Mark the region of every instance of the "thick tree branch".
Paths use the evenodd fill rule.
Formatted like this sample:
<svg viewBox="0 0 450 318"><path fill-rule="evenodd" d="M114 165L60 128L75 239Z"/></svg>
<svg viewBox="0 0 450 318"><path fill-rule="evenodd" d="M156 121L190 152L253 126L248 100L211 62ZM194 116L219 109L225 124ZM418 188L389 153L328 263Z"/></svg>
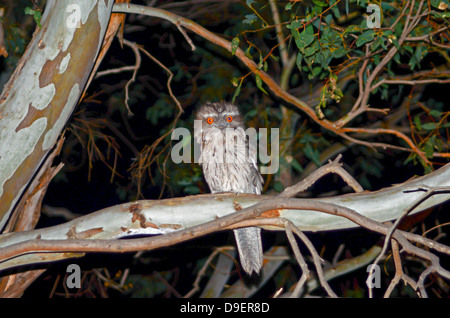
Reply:
<svg viewBox="0 0 450 318"><path fill-rule="evenodd" d="M76 219L58 226L31 231L5 234L0 236L0 269L27 263L59 259L63 256L53 253L114 252L123 252L149 250L182 242L220 230L243 226L255 225L272 230L280 230L284 228L284 223L276 220L282 218L290 220L297 228L305 230L325 230L361 226L384 235L389 234L390 226L379 223L398 218L408 205L422 195L417 189L439 185L449 186L450 163L436 172L391 188L375 192L367 192L322 199L291 199L286 197L226 194L202 195L156 201L138 201L111 207ZM449 253L449 248L432 240L406 232L401 232L402 237L440 252ZM437 193L410 212L417 212L450 199L448 193ZM129 237L138 234L166 234L147 238L123 240L114 240L121 237ZM395 240L399 234L397 230L391 235Z"/></svg>

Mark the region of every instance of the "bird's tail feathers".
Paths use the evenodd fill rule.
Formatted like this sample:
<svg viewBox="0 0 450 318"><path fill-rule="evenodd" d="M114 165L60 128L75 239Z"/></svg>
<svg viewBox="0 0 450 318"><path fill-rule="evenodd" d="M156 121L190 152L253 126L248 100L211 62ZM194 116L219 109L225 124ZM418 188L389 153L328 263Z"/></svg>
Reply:
<svg viewBox="0 0 450 318"><path fill-rule="evenodd" d="M257 227L248 227L246 228L241 228L233 230L235 237L240 259L241 265L244 270L251 276L254 272L259 275L262 267L263 259L263 255L261 237L261 229Z"/></svg>

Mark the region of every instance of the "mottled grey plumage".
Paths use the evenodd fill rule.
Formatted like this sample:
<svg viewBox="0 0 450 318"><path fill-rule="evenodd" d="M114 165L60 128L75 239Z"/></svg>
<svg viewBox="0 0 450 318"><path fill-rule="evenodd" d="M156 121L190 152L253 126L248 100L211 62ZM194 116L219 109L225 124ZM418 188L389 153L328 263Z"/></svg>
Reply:
<svg viewBox="0 0 450 318"><path fill-rule="evenodd" d="M201 154L199 159L207 183L212 193L221 192L250 193L261 194L263 179L258 170L256 159L256 147L246 139L244 123L237 106L225 102L213 103L209 102L200 107L195 118L202 121L202 129L195 132L195 141L201 144ZM234 230L237 245L242 267L250 275L254 272L258 275L261 269L263 258L260 228L248 227Z"/></svg>

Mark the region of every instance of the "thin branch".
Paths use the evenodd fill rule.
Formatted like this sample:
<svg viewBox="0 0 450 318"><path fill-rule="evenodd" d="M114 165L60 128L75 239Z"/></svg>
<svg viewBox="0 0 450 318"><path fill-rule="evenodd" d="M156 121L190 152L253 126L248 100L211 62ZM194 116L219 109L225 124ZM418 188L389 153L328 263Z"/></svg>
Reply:
<svg viewBox="0 0 450 318"><path fill-rule="evenodd" d="M418 285L417 284L413 279L404 273L401 262L398 243L394 240L392 240L392 249L394 262L396 271L394 277L391 281L384 295L384 298L389 298L390 295L397 284L402 280L406 283L404 284L408 284L415 290L417 290Z"/></svg>
<svg viewBox="0 0 450 318"><path fill-rule="evenodd" d="M414 80L408 80L394 79L390 80L386 79L382 79L376 84L372 86L371 91L375 90L375 89L381 85L386 84L395 84L416 85L420 85L434 83L442 84L446 84L450 83L450 79L434 79Z"/></svg>
<svg viewBox="0 0 450 318"><path fill-rule="evenodd" d="M340 131L345 133L346 132L371 133L369 134L390 134L394 135L403 140L407 143L414 153L415 153L426 163L431 166L430 162L423 151L418 148L410 138L403 133L399 131L391 129L377 128L341 128Z"/></svg>
<svg viewBox="0 0 450 318"><path fill-rule="evenodd" d="M125 66L117 68L113 69L110 69L102 71L97 72L94 78L95 79L96 79L102 76L113 74L117 74L126 71L135 71L136 67L134 66Z"/></svg>
<svg viewBox="0 0 450 318"><path fill-rule="evenodd" d="M234 247L226 246L227 247L216 248L210 255L205 262L202 267L197 274L196 278L193 284L193 288L182 298L189 298L193 296L196 292L200 290L200 285L199 287L200 282L204 275L206 271L215 257L219 254L224 252L225 251L234 249Z"/></svg>
<svg viewBox="0 0 450 318"><path fill-rule="evenodd" d="M323 261L318 254L315 248L312 243L303 232L296 227L288 220L283 221L288 237L288 239L291 234L290 241L292 246L293 237L291 233L295 233L303 242L307 247L313 257L314 262L318 276L322 286L326 291L330 297L337 298L337 296L331 288L325 278L321 264ZM309 271L307 268L306 264L299 263L302 268L303 273L301 279L297 284L294 290L293 297L298 297L298 296L305 281L309 275ZM296 245L293 245L294 251L295 253L301 256L301 254Z"/></svg>
<svg viewBox="0 0 450 318"><path fill-rule="evenodd" d="M169 76L166 85L170 96L179 109L180 113L184 112L182 107L180 103L176 97L174 95L172 91L171 84L172 80L174 76L171 70L168 68L162 63L147 51L143 48L139 46L138 48L146 55L167 72Z"/></svg>
<svg viewBox="0 0 450 318"><path fill-rule="evenodd" d="M123 43L128 46L132 49L135 55L136 61L132 77L129 81L127 81L125 88L125 104L128 111L128 116L133 116L133 114L131 111L128 103L129 99L129 86L135 81L138 69L140 68L141 62L141 57L139 53L139 49L137 44L133 42L123 39Z"/></svg>
<svg viewBox="0 0 450 318"><path fill-rule="evenodd" d="M373 265L379 264L378 263L385 254L386 253L393 234L396 230L401 221L412 211L423 202L432 196L441 193L446 193L450 192L450 188L433 188L423 187L425 188L420 188L415 191L427 191L416 200L407 208L403 212L400 217L399 216L389 230L384 240L383 248L378 256L375 260ZM401 276L396 278L399 279L403 276L399 275ZM389 291L388 295L391 293ZM396 266L397 268L397 263Z"/></svg>
<svg viewBox="0 0 450 318"><path fill-rule="evenodd" d="M185 31L180 25L181 24L177 22L176 24L175 24L178 29L180 32L184 37L190 46L192 51L195 51L196 49L196 48L192 41L189 37Z"/></svg>
<svg viewBox="0 0 450 318"><path fill-rule="evenodd" d="M312 173L298 183L292 186L285 189L279 196L282 197L293 197L297 194L306 190L311 186L319 179L325 175L332 173L337 174L342 177L345 182L355 190L355 192L361 192L365 190L361 186L346 170L342 168L342 164L339 162L343 156L339 154L336 159L321 167L317 169Z"/></svg>
<svg viewBox="0 0 450 318"><path fill-rule="evenodd" d="M407 37L406 36L405 41L417 41L428 40L435 35L444 31L448 30L450 28L449 26L445 26L447 27L444 27L428 34L423 35L423 36L411 37Z"/></svg>
<svg viewBox="0 0 450 318"><path fill-rule="evenodd" d="M296 228L290 222L286 221L286 234L293 251L298 263L301 268L302 274L291 295L292 298L298 298L303 288L304 283L306 282L310 275L310 272L307 264L301 253L293 234L293 228Z"/></svg>
<svg viewBox="0 0 450 318"><path fill-rule="evenodd" d="M280 17L278 9L276 2L276 0L269 0L271 10L275 25L277 40L279 44L279 48L281 60L284 67L287 67L289 63L289 57L286 44L285 45L285 41L281 24Z"/></svg>

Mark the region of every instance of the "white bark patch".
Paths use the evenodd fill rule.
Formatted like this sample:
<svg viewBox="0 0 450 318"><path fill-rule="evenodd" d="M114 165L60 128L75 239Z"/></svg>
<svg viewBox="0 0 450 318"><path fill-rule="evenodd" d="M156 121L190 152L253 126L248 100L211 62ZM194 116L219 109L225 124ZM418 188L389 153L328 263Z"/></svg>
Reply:
<svg viewBox="0 0 450 318"><path fill-rule="evenodd" d="M40 89L33 90L29 99L33 107L39 110L41 110L47 107L51 102L56 92L55 86L54 84L50 84Z"/></svg>
<svg viewBox="0 0 450 318"><path fill-rule="evenodd" d="M61 74L65 72L65 70L66 70L71 58L71 54L69 52L62 60L59 66L59 74Z"/></svg>
<svg viewBox="0 0 450 318"><path fill-rule="evenodd" d="M73 39L73 36L76 31L78 27L74 27L73 19L80 19L81 24L85 24L91 12L97 3L96 1L88 0L80 0L75 3L65 5L64 11L65 13L63 16L65 28L59 28L60 35L59 36L62 40L62 45L61 50L65 52ZM103 3L100 0L99 3ZM54 59L55 55L52 59Z"/></svg>
<svg viewBox="0 0 450 318"><path fill-rule="evenodd" d="M45 151L52 147L55 143L59 135L67 121L75 106L80 93L80 88L77 82L72 88L67 99L66 104L57 120L51 129L49 129L45 135L44 140L41 148Z"/></svg>
<svg viewBox="0 0 450 318"><path fill-rule="evenodd" d="M16 160L16 158L25 158L32 153L37 143L47 126L47 118L43 117L36 120L28 127L22 129L8 137L9 141L8 145L3 144L0 159L0 180L2 180L0 188L0 197L3 193L3 185L15 172L22 162L21 160ZM0 135L0 140L4 138L1 133Z"/></svg>
<svg viewBox="0 0 450 318"><path fill-rule="evenodd" d="M101 28L100 34L105 34L110 19L109 18L111 9L114 3L114 1L110 0L106 1L99 1L98 4L98 19L100 24L100 28ZM98 44L97 51L99 51L101 47L102 43L102 41L101 40Z"/></svg>

